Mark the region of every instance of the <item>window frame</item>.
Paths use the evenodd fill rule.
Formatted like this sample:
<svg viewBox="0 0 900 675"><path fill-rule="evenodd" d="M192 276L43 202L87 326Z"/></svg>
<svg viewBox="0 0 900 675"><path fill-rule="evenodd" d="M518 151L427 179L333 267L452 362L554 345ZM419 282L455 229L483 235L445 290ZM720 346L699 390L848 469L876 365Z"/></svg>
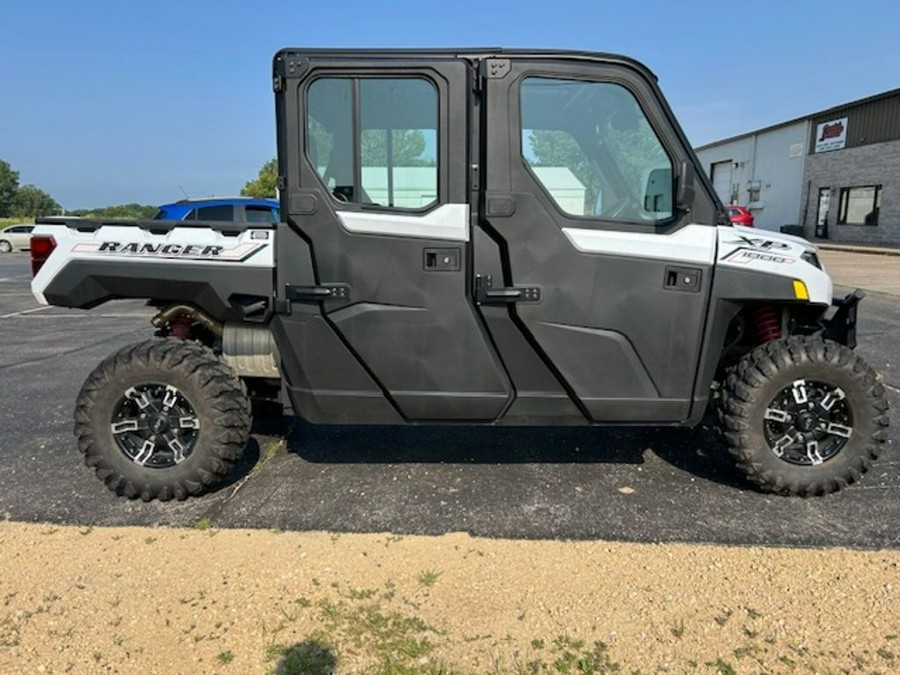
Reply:
<svg viewBox="0 0 900 675"><path fill-rule="evenodd" d="M871 184L869 185L858 185L841 187L839 192L837 222L838 225L865 227L877 227L880 214L881 204L882 184ZM874 222L870 223L847 222L847 217L849 208L850 194L853 190L860 190L863 189L874 189L874 194L872 208L875 213Z"/></svg>
<svg viewBox="0 0 900 675"><path fill-rule="evenodd" d="M446 91L431 76L417 70L375 71L361 75L359 71L326 70L312 77L303 84L301 91L303 104L300 108L303 147L302 158L312 170L319 186L329 197L331 204L339 210L348 210L381 213L425 214L447 203L445 176L446 159L444 145L449 132L447 114ZM354 193L361 194L362 176L361 147L362 143L360 82L364 80L420 80L429 84L434 92L436 105L435 130L436 135L435 150L435 199L426 206L416 208L391 206L352 201L343 201L337 198L319 173L318 168L310 156L309 127L309 92L316 82L330 79L342 79L351 81L351 125L353 132L353 167Z"/></svg>
<svg viewBox="0 0 900 675"><path fill-rule="evenodd" d="M512 152L517 150L519 160L531 178L559 215L585 225L590 224L596 229L617 230L636 227L643 229L649 228L655 231L666 230L681 218L675 203L677 154L671 146L666 134L660 134L659 121L641 93L625 78L612 75L600 78L595 75L583 75L574 72L568 73L535 69L522 73L513 87L517 110L517 125ZM603 217L572 214L564 211L537 175L525 157L523 139L524 132L522 102L522 88L526 80L531 78L538 79L552 79L567 82L578 82L586 84L610 84L620 86L630 94L653 132L671 167L671 184L672 206L669 218L649 221L641 220L612 219Z"/></svg>

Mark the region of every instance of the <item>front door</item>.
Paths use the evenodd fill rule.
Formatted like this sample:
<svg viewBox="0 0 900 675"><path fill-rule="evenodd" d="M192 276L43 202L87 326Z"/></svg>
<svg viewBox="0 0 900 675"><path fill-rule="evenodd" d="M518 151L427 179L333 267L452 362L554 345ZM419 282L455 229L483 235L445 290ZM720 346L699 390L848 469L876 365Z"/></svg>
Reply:
<svg viewBox="0 0 900 675"><path fill-rule="evenodd" d="M672 202L678 168L693 160L648 76L628 64L531 61L524 56L488 60L483 69L486 91L484 121L486 192L478 239L496 242L503 258L491 275L491 286L509 288L511 321L585 417L596 422L674 422L689 416L711 286L716 243L715 206L707 195L699 193L692 204L679 211ZM488 276L483 267L475 275Z"/></svg>
<svg viewBox="0 0 900 675"><path fill-rule="evenodd" d="M472 206L470 202L468 116L472 75L464 63L452 58L367 60L284 54L283 72L286 76L278 96L280 170L286 181L286 207L278 234L277 289L283 311L272 327L280 341L290 343L290 354L282 354L289 388L305 415L318 421L490 420L499 416L512 398L511 387L469 293Z"/></svg>

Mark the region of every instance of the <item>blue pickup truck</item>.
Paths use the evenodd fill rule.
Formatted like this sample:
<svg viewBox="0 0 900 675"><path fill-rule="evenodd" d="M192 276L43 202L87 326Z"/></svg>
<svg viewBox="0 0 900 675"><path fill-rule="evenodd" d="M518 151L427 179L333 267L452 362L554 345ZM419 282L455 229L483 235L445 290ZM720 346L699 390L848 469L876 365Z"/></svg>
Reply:
<svg viewBox="0 0 900 675"><path fill-rule="evenodd" d="M187 199L172 203L162 205L153 217L154 220L221 221L230 221L273 224L279 222L279 203L274 199L234 197L229 198Z"/></svg>

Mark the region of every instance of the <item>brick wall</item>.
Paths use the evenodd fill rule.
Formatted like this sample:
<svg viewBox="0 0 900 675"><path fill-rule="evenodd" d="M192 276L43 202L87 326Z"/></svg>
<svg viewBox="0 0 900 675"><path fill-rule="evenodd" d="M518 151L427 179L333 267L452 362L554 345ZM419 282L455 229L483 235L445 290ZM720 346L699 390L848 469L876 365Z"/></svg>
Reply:
<svg viewBox="0 0 900 675"><path fill-rule="evenodd" d="M807 209L804 225L806 238L813 238L817 214L819 189L823 187L831 188L828 222L828 240L847 242L900 245L900 141L893 141L822 153L807 155L802 202ZM841 225L837 224L841 188L881 184L881 205L877 226Z"/></svg>

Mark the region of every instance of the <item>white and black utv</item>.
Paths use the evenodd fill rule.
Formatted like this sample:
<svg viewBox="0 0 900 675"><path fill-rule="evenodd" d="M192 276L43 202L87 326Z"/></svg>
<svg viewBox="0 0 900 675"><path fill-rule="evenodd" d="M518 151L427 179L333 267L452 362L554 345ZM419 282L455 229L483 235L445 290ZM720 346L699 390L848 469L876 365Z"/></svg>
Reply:
<svg viewBox="0 0 900 675"><path fill-rule="evenodd" d="M287 49L274 58L281 222L277 223L44 221L35 229L33 290L40 302L88 309L113 298L146 298L159 306L157 339L125 348L101 363L85 382L75 413L78 446L107 487L130 497L180 499L214 484L229 472L248 441L251 408L248 393L281 395L296 414L313 423L448 423L526 425L697 425L714 397L728 449L747 477L769 491L803 495L829 493L861 477L887 441L888 407L878 376L854 351L858 292L833 303L832 285L811 244L799 238L732 226L649 70L632 59L580 52L481 50L392 51Z"/></svg>

